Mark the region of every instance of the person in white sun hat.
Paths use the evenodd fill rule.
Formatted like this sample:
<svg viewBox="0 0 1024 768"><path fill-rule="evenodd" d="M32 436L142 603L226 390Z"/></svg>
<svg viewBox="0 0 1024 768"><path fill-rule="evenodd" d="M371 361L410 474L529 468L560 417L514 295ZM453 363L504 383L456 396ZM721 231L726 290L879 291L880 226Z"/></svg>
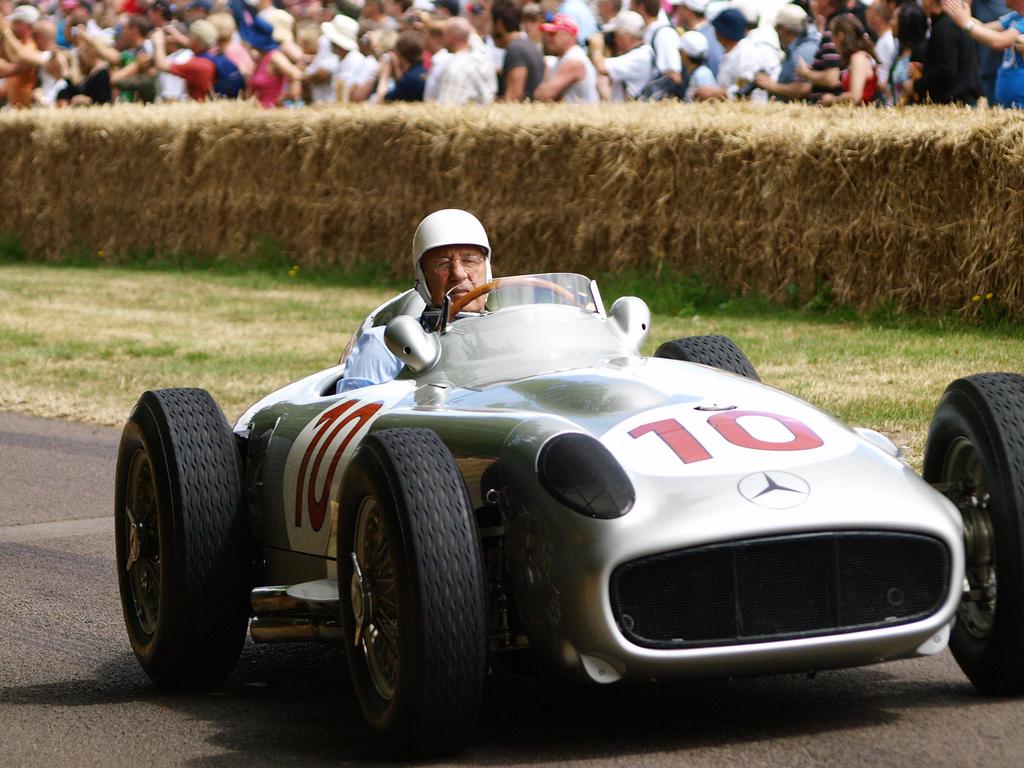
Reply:
<svg viewBox="0 0 1024 768"><path fill-rule="evenodd" d="M414 234L411 255L416 282L414 288L420 299L406 304L406 313L417 312L416 306L423 307L419 322L429 331L435 330L443 313L446 297L453 301L492 279L491 264L491 250L487 234L481 222L471 213L458 209L443 209L430 214L421 221ZM393 380L403 368L403 363L387 348L383 339L384 326L376 326L361 334L354 343L346 364L344 376L337 384L337 393ZM483 312L487 294L465 305L459 316Z"/></svg>
<svg viewBox="0 0 1024 768"><path fill-rule="evenodd" d="M330 21L321 23L321 36L318 46L317 55L306 70L306 80L312 84L310 95L313 103L333 103L338 100L347 101L347 91L357 82L365 58L358 48L358 21L346 15L338 14Z"/></svg>

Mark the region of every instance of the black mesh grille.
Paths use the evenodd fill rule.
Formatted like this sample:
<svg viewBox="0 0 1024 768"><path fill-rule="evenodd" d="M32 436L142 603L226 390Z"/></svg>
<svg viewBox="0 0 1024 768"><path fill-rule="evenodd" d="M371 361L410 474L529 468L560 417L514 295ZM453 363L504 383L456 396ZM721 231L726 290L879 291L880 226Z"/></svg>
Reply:
<svg viewBox="0 0 1024 768"><path fill-rule="evenodd" d="M912 534L877 532L836 532L748 540L688 549L640 559L620 566L613 572L610 586L613 611L621 631L632 643L651 648L680 648L789 639L862 630L914 622L935 613L946 599L950 574L949 552L943 543L930 537Z"/></svg>

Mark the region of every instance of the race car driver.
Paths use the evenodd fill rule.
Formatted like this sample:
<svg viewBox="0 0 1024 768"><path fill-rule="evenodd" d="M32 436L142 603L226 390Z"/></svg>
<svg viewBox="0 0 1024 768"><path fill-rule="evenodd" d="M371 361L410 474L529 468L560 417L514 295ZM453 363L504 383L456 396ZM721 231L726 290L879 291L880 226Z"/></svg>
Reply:
<svg viewBox="0 0 1024 768"><path fill-rule="evenodd" d="M421 316L421 323L431 332L437 327L446 295L453 301L491 279L491 250L486 232L478 219L466 211L458 209L443 209L430 214L420 222L413 239L412 254L416 282L415 288L428 305ZM336 391L340 392L393 380L402 369L403 363L386 348L383 338L384 327L375 327L360 336L353 347L346 366L344 378L339 381ZM486 299L484 295L464 306L462 313L476 313L483 310Z"/></svg>

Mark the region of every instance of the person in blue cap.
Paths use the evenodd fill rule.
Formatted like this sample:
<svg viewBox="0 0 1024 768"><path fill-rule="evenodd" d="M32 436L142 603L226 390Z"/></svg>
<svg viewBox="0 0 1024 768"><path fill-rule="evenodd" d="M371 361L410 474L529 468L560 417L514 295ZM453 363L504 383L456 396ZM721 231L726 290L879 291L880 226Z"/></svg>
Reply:
<svg viewBox="0 0 1024 768"><path fill-rule="evenodd" d="M756 87L755 81L759 73L765 73L774 79L780 70L780 62L770 49L763 46L756 45L747 40L748 25L745 15L737 8L726 8L711 21L717 38L725 51L720 61L716 86L704 86L695 90L694 99L701 101L747 97L754 101L767 102L768 96L766 92Z"/></svg>

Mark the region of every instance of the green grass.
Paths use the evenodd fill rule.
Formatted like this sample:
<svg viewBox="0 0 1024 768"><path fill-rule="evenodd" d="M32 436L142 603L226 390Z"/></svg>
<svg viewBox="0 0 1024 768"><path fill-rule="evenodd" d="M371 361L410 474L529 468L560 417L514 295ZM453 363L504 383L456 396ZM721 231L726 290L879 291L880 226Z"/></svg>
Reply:
<svg viewBox="0 0 1024 768"><path fill-rule="evenodd" d="M371 273L295 271L284 265L245 270L229 265L191 266L185 272L168 264L145 268L31 264L9 259L0 265L0 408L107 424L121 424L142 390L159 387L201 386L210 390L231 418L272 389L336 362L353 329L367 311L409 283ZM820 307L779 307L756 297L736 298L691 278L619 275L600 281L606 304L625 293L643 296L656 312L646 352L665 340L687 335L719 333L732 337L752 359L764 381L817 404L847 423L881 429L906 449L912 460L919 461L928 421L942 390L954 378L982 370L1024 370L1024 328L1005 324L971 325L954 318L900 317L881 313L862 318L843 310L822 311Z"/></svg>

